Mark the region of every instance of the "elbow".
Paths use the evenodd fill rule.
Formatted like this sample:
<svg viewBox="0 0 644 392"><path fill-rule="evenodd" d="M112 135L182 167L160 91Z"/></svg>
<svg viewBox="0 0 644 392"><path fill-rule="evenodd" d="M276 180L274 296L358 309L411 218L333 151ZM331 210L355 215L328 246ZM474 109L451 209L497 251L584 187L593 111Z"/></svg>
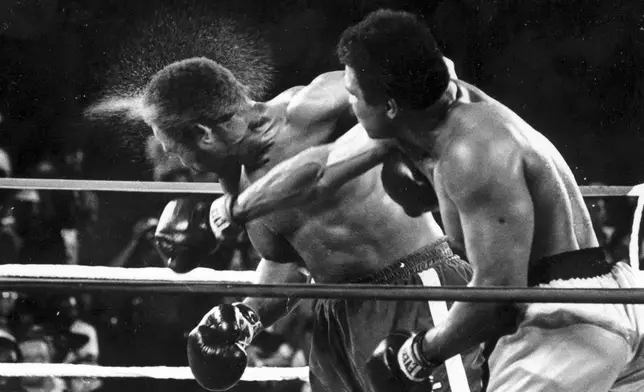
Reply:
<svg viewBox="0 0 644 392"><path fill-rule="evenodd" d="M497 330L504 334L509 333L515 328L521 311L516 302L487 302L487 311L494 319ZM517 279L502 274L492 277L482 277L475 273L470 283L470 287L488 288L495 287L524 287L527 285L521 285L517 284Z"/></svg>
<svg viewBox="0 0 644 392"><path fill-rule="evenodd" d="M318 181L315 191L315 196L316 200L324 200L329 198L333 194L334 190L334 186L324 177Z"/></svg>

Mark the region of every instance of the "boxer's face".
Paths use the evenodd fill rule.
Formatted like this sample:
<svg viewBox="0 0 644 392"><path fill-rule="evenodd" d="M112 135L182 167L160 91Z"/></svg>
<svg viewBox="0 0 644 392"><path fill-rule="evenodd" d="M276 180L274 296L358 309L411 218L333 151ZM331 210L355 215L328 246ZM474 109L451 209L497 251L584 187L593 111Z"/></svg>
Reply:
<svg viewBox="0 0 644 392"><path fill-rule="evenodd" d="M349 101L356 117L363 126L370 137L375 139L382 138L388 138L392 137L392 127L391 120L387 115L387 107L386 103L372 105L366 102L363 91L359 86L355 71L350 66L345 66L345 86L349 94Z"/></svg>
<svg viewBox="0 0 644 392"><path fill-rule="evenodd" d="M198 140L203 131L195 126L188 130L189 137L184 140L179 140L158 127L153 126L154 135L160 143L165 153L176 156L184 166L189 168L193 171L199 173L216 171L216 169L219 165L217 159L220 149L223 150L223 146L215 145L213 151L209 149L205 150L199 145Z"/></svg>
<svg viewBox="0 0 644 392"><path fill-rule="evenodd" d="M191 122L185 125L184 129L187 136L185 140L179 140L157 126L152 125L154 134L166 153L175 155L179 158L183 165L190 168L197 173L213 173L221 175L221 170L225 171L235 159L235 141L242 138L247 129L247 124L242 116L238 116L233 113L220 121L206 122Z"/></svg>

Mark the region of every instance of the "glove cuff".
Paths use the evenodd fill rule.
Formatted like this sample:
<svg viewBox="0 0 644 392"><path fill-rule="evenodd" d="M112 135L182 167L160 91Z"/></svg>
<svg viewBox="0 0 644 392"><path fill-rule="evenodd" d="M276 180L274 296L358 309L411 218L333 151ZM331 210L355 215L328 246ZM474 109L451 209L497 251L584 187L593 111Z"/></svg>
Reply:
<svg viewBox="0 0 644 392"><path fill-rule="evenodd" d="M238 196L237 194L224 194L225 199L226 203L226 211L228 215L228 220L235 225L239 226L239 222L238 222L233 214L233 208L237 200Z"/></svg>
<svg viewBox="0 0 644 392"><path fill-rule="evenodd" d="M434 370L439 365L429 362L423 355L420 345L421 341L424 337L425 333L419 333L407 339L398 352L397 357L400 369L405 376L410 380L417 382L421 382L430 378Z"/></svg>
<svg viewBox="0 0 644 392"><path fill-rule="evenodd" d="M226 234L230 235L230 233L237 233L241 225L235 219L233 215L233 207L237 199L237 195L229 194L225 194L212 203L208 215L208 222L212 231L217 239L225 238Z"/></svg>
<svg viewBox="0 0 644 392"><path fill-rule="evenodd" d="M244 348L248 346L252 341L264 328L259 317L255 311L244 303L239 302L231 304L235 307L237 322L241 327L242 335L240 337L238 343Z"/></svg>

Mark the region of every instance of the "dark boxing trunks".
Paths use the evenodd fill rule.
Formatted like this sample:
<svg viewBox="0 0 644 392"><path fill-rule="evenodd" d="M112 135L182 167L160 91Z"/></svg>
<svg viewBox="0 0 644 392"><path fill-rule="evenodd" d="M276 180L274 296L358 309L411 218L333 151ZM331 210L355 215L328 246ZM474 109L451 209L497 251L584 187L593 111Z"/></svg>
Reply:
<svg viewBox="0 0 644 392"><path fill-rule="evenodd" d="M310 379L313 392L329 391L338 392L370 392L374 390L365 372L366 362L376 347L387 335L396 330L421 331L434 326L427 301L371 301L324 299L316 301L314 308L314 322L312 346L310 356ZM457 256L453 254L445 238L395 262L380 272L346 283L401 285L424 285L418 273L431 269L435 270L443 286L465 286L471 278L472 271L469 265ZM471 391L480 391L480 362L479 349L462 356ZM445 368L441 367L434 375L437 388L433 391L450 391Z"/></svg>

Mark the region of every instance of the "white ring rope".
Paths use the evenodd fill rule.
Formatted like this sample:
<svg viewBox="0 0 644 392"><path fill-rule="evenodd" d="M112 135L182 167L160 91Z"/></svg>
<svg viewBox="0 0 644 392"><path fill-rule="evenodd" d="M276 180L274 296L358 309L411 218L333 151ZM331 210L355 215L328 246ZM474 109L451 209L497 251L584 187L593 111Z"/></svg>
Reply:
<svg viewBox="0 0 644 392"><path fill-rule="evenodd" d="M52 179L3 178L0 178L0 189L46 189L50 190L103 191L144 192L147 193L185 193L214 194L222 194L222 189L219 183L172 182L129 181L74 180Z"/></svg>
<svg viewBox="0 0 644 392"><path fill-rule="evenodd" d="M34 264L7 264L0 266L0 277L31 278L76 279L88 279L104 281L115 281L119 283L145 281L183 283L195 282L230 283L256 283L256 271L244 271L214 270L206 268L197 268L187 273L179 274L168 268L151 267L133 268L94 266Z"/></svg>
<svg viewBox="0 0 644 392"><path fill-rule="evenodd" d="M116 367L92 365L21 363L17 364L3 363L0 367L0 377L85 377L108 378L142 378L188 380L195 380L189 367L167 367L163 366L149 367ZM240 380L245 381L278 381L295 380L308 381L308 367L277 368L273 367L248 367Z"/></svg>
<svg viewBox="0 0 644 392"><path fill-rule="evenodd" d="M222 194L222 189L219 183L166 182L136 181L119 181L85 180L43 179L15 178L0 178L0 189L35 189L92 191L113 191L159 193L190 193L213 194ZM581 192L586 197L600 197L623 196L635 197L644 196L644 183L633 186L580 186Z"/></svg>

